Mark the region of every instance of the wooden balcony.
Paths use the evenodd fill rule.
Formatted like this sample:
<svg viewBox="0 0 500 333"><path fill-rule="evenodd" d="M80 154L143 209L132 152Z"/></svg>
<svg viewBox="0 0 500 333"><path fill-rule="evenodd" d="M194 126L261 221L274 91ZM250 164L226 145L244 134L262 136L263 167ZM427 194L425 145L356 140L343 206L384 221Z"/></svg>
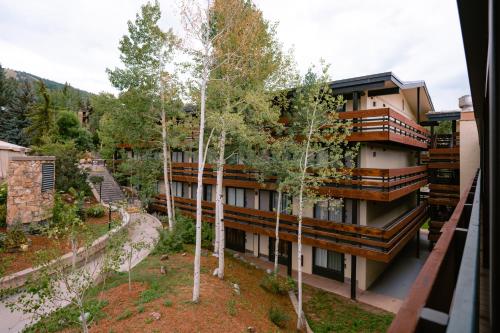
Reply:
<svg viewBox="0 0 500 333"><path fill-rule="evenodd" d="M355 142L380 142L378 141L392 142L420 149L427 149L431 143L429 131L412 120L392 109L388 108L343 112L339 113L339 118L353 121L353 133L348 139Z"/></svg>
<svg viewBox="0 0 500 333"><path fill-rule="evenodd" d="M415 166L406 168L390 169L356 168L346 175L346 179L328 183L317 189L322 194L335 197L379 201L392 201L417 190L427 184L427 166ZM272 190L276 188L272 177L264 182L258 182L256 172L250 168L243 165L225 165L223 185L225 186L260 189L268 189ZM198 163L173 163L172 174L173 181L196 183L197 169ZM207 184L215 184L216 180L215 165L206 163L204 171L204 177L203 182Z"/></svg>
<svg viewBox="0 0 500 333"><path fill-rule="evenodd" d="M443 226L441 235L413 284L409 293L397 315L391 325L388 332L392 333L407 332L477 332L480 318L479 307L480 234L480 175L472 179L460 197L460 200L451 217Z"/></svg>
<svg viewBox="0 0 500 333"><path fill-rule="evenodd" d="M303 218L303 232L302 239L304 244L345 253L357 255L381 262L390 262L403 247L414 235L427 218L427 205L423 203L421 205L409 211L380 228L342 223L310 218ZM276 213L249 208L245 208L228 205L224 205L224 218L225 226L241 230L275 237L275 223ZM281 214L280 231L280 239L297 242L297 218L293 215ZM196 207L196 200L176 197L174 206L187 216L195 217ZM203 220L210 223L214 223L215 209L215 202L202 201ZM166 204L164 196L160 195L155 199L150 207L155 211L166 212Z"/></svg>

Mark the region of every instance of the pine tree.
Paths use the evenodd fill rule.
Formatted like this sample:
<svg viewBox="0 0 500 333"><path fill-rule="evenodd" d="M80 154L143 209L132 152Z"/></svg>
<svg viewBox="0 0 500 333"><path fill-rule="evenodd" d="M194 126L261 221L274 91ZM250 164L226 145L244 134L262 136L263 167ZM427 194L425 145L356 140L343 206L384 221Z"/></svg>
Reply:
<svg viewBox="0 0 500 333"><path fill-rule="evenodd" d="M23 132L31 123L28 115L35 102L35 98L33 90L30 83L26 80L20 82L17 92L10 106L5 109L0 118L0 139L22 146L29 146L31 143L28 136Z"/></svg>

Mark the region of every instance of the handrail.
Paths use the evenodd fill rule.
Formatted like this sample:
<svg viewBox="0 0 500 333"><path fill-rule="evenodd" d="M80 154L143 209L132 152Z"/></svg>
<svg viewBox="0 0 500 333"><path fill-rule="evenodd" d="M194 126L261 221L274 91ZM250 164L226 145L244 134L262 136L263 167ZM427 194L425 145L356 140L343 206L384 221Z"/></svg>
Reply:
<svg viewBox="0 0 500 333"><path fill-rule="evenodd" d="M431 317L437 313L440 318L447 318L447 314L442 313L444 309L449 309L449 303L452 296L447 294L447 290L443 290L444 286L450 287L454 281L452 264L454 259L449 257L454 254L458 256L454 251L459 247L457 243L459 236L456 234L465 230L458 228L458 223L463 219L464 209L466 207L469 194L472 189L479 193L479 184L475 189L473 186L476 182L476 177L473 177L463 192L457 205L449 221L444 224L441 235L433 250L430 254L412 286L408 295L391 325L388 332L392 333L425 331L425 328L433 331L444 332L443 327L439 327L439 324L432 322ZM432 308L432 302L441 303L437 310ZM440 295L433 295L433 292L438 292ZM455 292L461 292L462 290L455 290Z"/></svg>
<svg viewBox="0 0 500 333"><path fill-rule="evenodd" d="M480 214L480 193L481 175L479 174L477 181L477 188L475 193L467 236L461 262L456 286L451 307L449 325L448 323L447 332L476 332L478 325L478 300L479 278L479 256L480 232L479 228Z"/></svg>
<svg viewBox="0 0 500 333"><path fill-rule="evenodd" d="M385 226L379 227L355 225L312 218L303 218L303 234L311 244L326 244L335 247L341 247L345 252L357 254L357 249L369 253L366 257L380 261L387 262L398 252L402 240L404 241L407 234L415 231L425 219L427 215L427 204L422 204L396 218ZM237 228L246 228L250 226L264 232L274 233L276 213L262 210L234 206L224 204L224 220ZM281 221L280 226L281 231L285 236L296 237L297 227L297 217L289 214L280 214ZM176 197L176 207L189 215L194 215L195 209L195 199ZM204 220L212 223L215 213L215 202L202 201ZM159 195L150 207L154 210L164 211L165 195Z"/></svg>

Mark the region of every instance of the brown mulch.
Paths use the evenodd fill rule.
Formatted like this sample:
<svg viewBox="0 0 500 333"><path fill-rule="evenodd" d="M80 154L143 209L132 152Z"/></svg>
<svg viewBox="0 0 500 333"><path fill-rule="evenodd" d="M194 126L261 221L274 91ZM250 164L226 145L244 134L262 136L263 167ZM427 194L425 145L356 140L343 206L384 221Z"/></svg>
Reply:
<svg viewBox="0 0 500 333"><path fill-rule="evenodd" d="M6 268L3 276L23 270L32 266L36 251L52 248L56 248L62 252L60 253L66 253L71 250L70 245L66 242L60 242L41 235L28 235L28 238L32 241L27 251L10 253L4 252L0 253L0 263L5 263ZM96 218L87 216L86 223L95 225L108 224L109 217L107 211L103 217ZM94 198L93 200L85 204L85 209L97 203ZM120 214L117 212L112 212L112 219L120 219ZM0 228L0 232L5 233L7 232L6 228Z"/></svg>
<svg viewBox="0 0 500 333"><path fill-rule="evenodd" d="M110 303L102 309L108 315L91 328L90 332L188 332L246 332L249 326L254 327L255 332L295 332L295 314L288 296L276 296L265 291L258 285L265 273L252 267L248 267L232 258L226 258L226 276L224 281L210 275L217 264L217 257L202 257L202 265L204 269L201 277L200 304L191 303L192 293L192 285L178 287L172 292L158 299L144 305L144 312L138 313L136 302L140 293L146 287L141 284L134 284L132 293L128 291L128 285L124 284L104 292L104 298ZM283 309L291 318L287 327L281 330L270 321L268 317L269 308L276 305ZM185 257L179 254L171 256L167 263L168 267L177 267L193 263L194 256L188 253ZM231 282L239 283L241 292L240 296L234 293ZM120 320L116 319L128 309L133 313L129 318ZM236 314L230 315L229 304L232 299L235 303ZM159 320L153 320L152 312L158 312L161 316ZM163 303L168 299L172 302L172 307L166 307ZM160 274L156 270L150 274Z"/></svg>

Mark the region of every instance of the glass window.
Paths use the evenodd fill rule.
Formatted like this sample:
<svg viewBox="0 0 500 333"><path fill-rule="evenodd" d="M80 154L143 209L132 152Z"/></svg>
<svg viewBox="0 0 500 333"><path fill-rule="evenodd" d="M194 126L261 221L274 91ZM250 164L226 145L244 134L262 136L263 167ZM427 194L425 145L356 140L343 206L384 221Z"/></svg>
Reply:
<svg viewBox="0 0 500 333"><path fill-rule="evenodd" d="M227 187L226 189L227 197L226 202L227 200L227 204L240 207L245 207L245 190L241 188L237 188Z"/></svg>
<svg viewBox="0 0 500 333"><path fill-rule="evenodd" d="M172 154L172 161L175 162L180 163L184 162L184 153L181 151L173 151Z"/></svg>
<svg viewBox="0 0 500 333"><path fill-rule="evenodd" d="M314 218L331 221L340 222L344 222L343 205L342 200L328 200L319 202L314 205Z"/></svg>
<svg viewBox="0 0 500 333"><path fill-rule="evenodd" d="M314 264L316 266L337 271L341 271L343 267L342 254L333 251L317 248L315 248L315 260Z"/></svg>
<svg viewBox="0 0 500 333"><path fill-rule="evenodd" d="M180 182L173 181L171 185L172 191L171 191L173 196L180 197L184 196L183 195L183 184L184 183Z"/></svg>

